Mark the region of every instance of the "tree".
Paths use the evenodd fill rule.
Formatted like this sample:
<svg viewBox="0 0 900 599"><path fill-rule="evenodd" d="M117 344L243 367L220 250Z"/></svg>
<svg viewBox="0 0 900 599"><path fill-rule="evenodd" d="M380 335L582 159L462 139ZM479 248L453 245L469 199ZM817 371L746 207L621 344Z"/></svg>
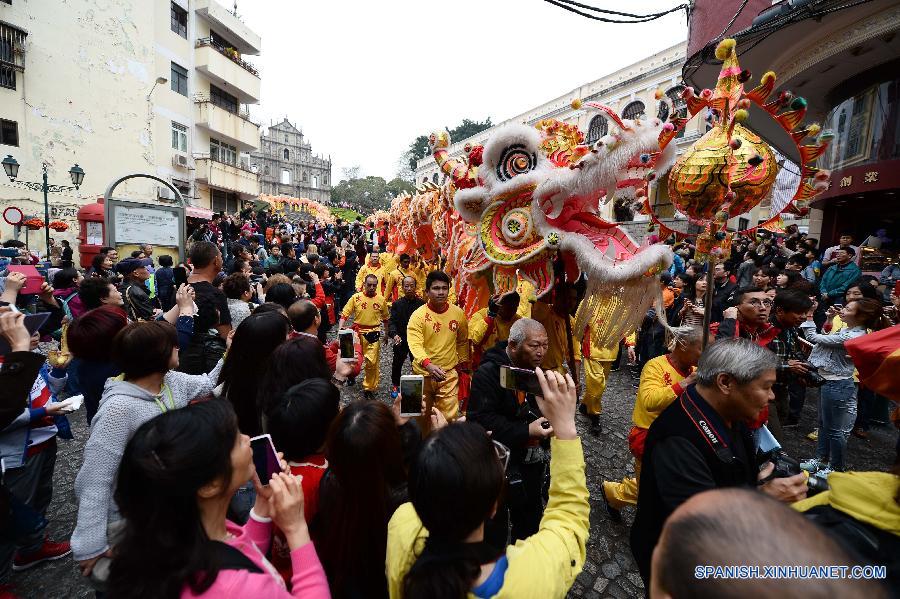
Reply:
<svg viewBox="0 0 900 599"><path fill-rule="evenodd" d="M377 209L389 209L390 200L403 191L414 193L414 188L410 183L397 178L387 183L382 177L374 176L342 181L332 189L332 202L337 203L346 202L359 213L368 214Z"/></svg>
<svg viewBox="0 0 900 599"><path fill-rule="evenodd" d="M491 118L489 117L484 121L474 121L465 117L461 123L454 128L449 129L450 137L453 142L457 142L465 139L492 127ZM417 161L428 155L428 136L420 135L411 143L407 152L407 160L411 170L416 171Z"/></svg>

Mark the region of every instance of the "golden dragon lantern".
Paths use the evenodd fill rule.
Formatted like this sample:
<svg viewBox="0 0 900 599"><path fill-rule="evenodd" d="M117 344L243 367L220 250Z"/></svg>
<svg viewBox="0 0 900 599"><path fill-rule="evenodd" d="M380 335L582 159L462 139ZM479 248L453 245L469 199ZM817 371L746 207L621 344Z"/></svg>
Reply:
<svg viewBox="0 0 900 599"><path fill-rule="evenodd" d="M715 89L703 89L698 96L690 87L682 94L691 117L706 108L709 112L712 127L677 159L669 174L668 194L674 206L694 223L705 227L697 241L698 260L711 256L714 260L723 255L730 245L731 233L725 228L728 219L750 211L770 194L780 167L773 150L749 125L750 105L758 105L786 131L795 145L800 159L801 181L794 195L781 212L759 226L764 227L779 219L782 212L806 214L810 199L827 188L829 173L812 165L824 151L831 138L831 133L821 132L818 124L800 126L807 109L806 100L783 91L770 101L777 76L771 71L763 75L758 86L746 92L744 85L751 79L751 73L740 68L733 39L725 39L716 47L715 56L723 62ZM665 230L653 214L649 201L644 199L644 211Z"/></svg>

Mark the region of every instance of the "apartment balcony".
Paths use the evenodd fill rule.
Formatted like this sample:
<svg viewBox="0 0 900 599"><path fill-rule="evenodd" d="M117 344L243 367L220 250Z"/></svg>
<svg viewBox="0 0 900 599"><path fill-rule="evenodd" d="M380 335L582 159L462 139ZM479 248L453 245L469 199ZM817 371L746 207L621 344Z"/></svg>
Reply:
<svg viewBox="0 0 900 599"><path fill-rule="evenodd" d="M207 21L218 31L223 34L228 34L227 38L235 43L235 47L241 54L258 55L261 49L261 38L224 7L215 0L195 0L193 4L197 15Z"/></svg>
<svg viewBox="0 0 900 599"><path fill-rule="evenodd" d="M242 165L226 163L215 160L208 154L195 154L194 158L196 170L195 175L195 180L210 187L238 193L245 199L253 199L259 196L259 186L258 175Z"/></svg>
<svg viewBox="0 0 900 599"><path fill-rule="evenodd" d="M247 152L255 150L259 147L259 125L251 120L247 114L241 113L236 114L213 103L207 96L197 95L194 99L195 104L194 115L195 125L209 131L212 137L219 139L237 147L238 151Z"/></svg>
<svg viewBox="0 0 900 599"><path fill-rule="evenodd" d="M203 38L197 40L195 47L195 69L207 76L215 85L236 96L241 103L252 104L259 102L261 82L258 72L253 66L242 59L236 49L223 47L213 42L211 38Z"/></svg>

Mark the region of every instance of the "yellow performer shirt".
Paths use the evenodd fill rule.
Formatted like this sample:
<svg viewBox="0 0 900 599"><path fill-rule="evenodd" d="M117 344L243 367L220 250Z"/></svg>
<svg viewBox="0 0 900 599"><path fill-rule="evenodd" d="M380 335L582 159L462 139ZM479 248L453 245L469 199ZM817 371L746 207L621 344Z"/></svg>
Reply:
<svg viewBox="0 0 900 599"><path fill-rule="evenodd" d="M379 267L373 267L368 262L359 269L356 279L356 287L358 291L362 291L365 278L370 275L374 275L378 280L378 284L377 289L379 294L383 295L385 291L385 282L384 278L385 272L383 265L379 264Z"/></svg>
<svg viewBox="0 0 900 599"><path fill-rule="evenodd" d="M535 301L535 288L533 284L526 279L519 277L516 291L520 298L519 306L517 310L518 316L522 318L531 318L532 308Z"/></svg>
<svg viewBox="0 0 900 599"><path fill-rule="evenodd" d="M407 331L407 337L409 348L413 356L413 369L418 374L427 374L424 365L426 360L446 370L450 369L469 360L468 335L468 325L464 311L451 303L443 313L437 313L426 304L417 309L410 318Z"/></svg>
<svg viewBox="0 0 900 599"><path fill-rule="evenodd" d="M545 328L548 338L548 349L541 365L549 369L561 367L568 364L568 341L565 320L554 311L551 305L538 300L532 307L531 318L541 323ZM575 361L581 361L581 343L573 339L574 357ZM570 316L571 328L574 332L574 318Z"/></svg>
<svg viewBox="0 0 900 599"><path fill-rule="evenodd" d="M404 271L399 265L386 275L386 283L385 296L391 303L403 295L402 282L405 277L410 276L416 280L416 285L417 295L424 297L424 276L420 276L419 270L411 266L409 269Z"/></svg>
<svg viewBox="0 0 900 599"><path fill-rule="evenodd" d="M508 322L504 322L498 317L493 317L491 323L488 322L488 308L483 308L474 314L469 323L469 339L472 343L473 351L478 347L482 351L486 351L492 347L499 341L506 341L509 337L509 332L512 325L519 317L517 314L513 316L512 320Z"/></svg>
<svg viewBox="0 0 900 599"><path fill-rule="evenodd" d="M661 413L666 408L684 391L679 383L690 373L682 373L675 369L667 354L649 360L645 365L641 373L637 396L632 418L635 426L647 429Z"/></svg>
<svg viewBox="0 0 900 599"><path fill-rule="evenodd" d="M343 309L341 314L343 318L347 319L352 317L354 324L364 328L376 328L381 326L382 321L388 320L389 314L387 303L382 295L377 294L373 297L368 297L364 293L360 292L353 295Z"/></svg>

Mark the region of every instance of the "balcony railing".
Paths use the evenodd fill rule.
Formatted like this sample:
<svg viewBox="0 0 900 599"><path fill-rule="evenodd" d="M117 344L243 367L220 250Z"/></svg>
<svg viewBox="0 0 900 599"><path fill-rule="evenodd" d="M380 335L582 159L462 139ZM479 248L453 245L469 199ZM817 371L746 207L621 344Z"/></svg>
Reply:
<svg viewBox="0 0 900 599"><path fill-rule="evenodd" d="M198 48L208 46L214 49L240 66L253 75L259 78L259 73L253 65L241 59L240 54L235 48L227 48L213 41L211 37L206 38L201 38L196 41L195 47Z"/></svg>
<svg viewBox="0 0 900 599"><path fill-rule="evenodd" d="M207 102L232 114L242 119L248 123L257 127L261 125L250 118L249 110L242 108L237 112L232 110L222 102L207 94L202 94L198 93L193 95L193 100L195 104L207 103Z"/></svg>
<svg viewBox="0 0 900 599"><path fill-rule="evenodd" d="M208 153L195 153L192 155L195 160L207 160L232 167L246 172L258 178L258 173L251 170L248 163L245 161L232 162L221 160L218 156Z"/></svg>

